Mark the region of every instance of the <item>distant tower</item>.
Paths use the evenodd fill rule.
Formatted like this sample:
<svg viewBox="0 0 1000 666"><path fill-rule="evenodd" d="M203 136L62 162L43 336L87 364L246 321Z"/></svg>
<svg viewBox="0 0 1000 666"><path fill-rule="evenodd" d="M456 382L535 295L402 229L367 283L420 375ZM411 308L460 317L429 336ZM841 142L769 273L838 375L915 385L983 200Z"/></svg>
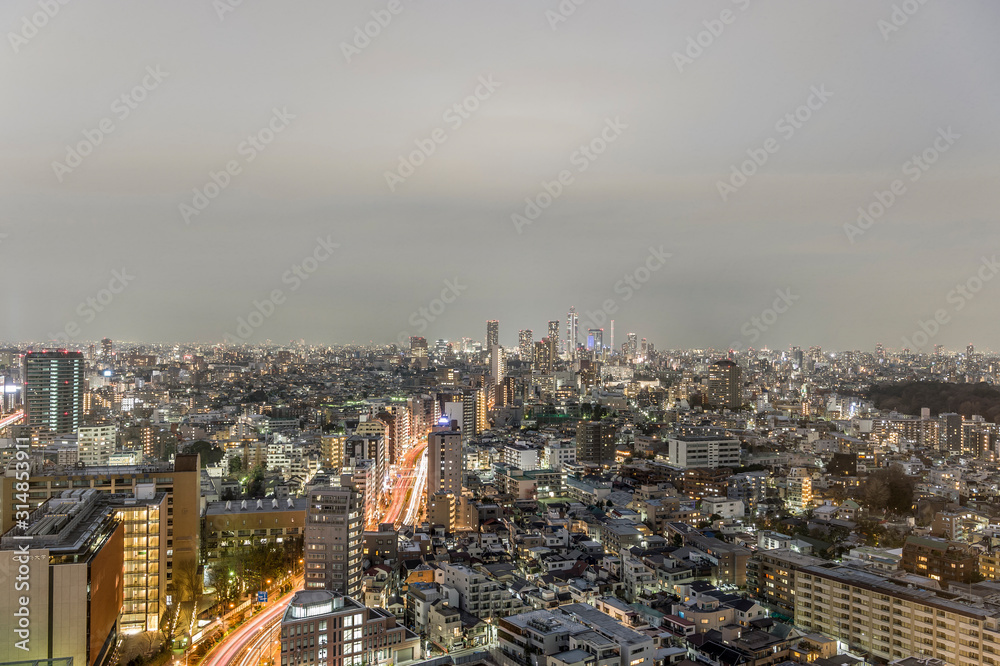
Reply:
<svg viewBox="0 0 1000 666"><path fill-rule="evenodd" d="M101 340L102 348L102 354L105 359L109 359L113 353L113 344L111 338L105 338Z"/></svg>
<svg viewBox="0 0 1000 666"><path fill-rule="evenodd" d="M487 320L486 345L487 351L499 345L499 324L498 320Z"/></svg>
<svg viewBox="0 0 1000 666"><path fill-rule="evenodd" d="M614 350L614 321L613 318L610 322L610 339L608 347L612 353Z"/></svg>
<svg viewBox="0 0 1000 666"><path fill-rule="evenodd" d="M524 362L531 363L533 358L533 331L529 329L519 331L519 356L521 361Z"/></svg>
<svg viewBox="0 0 1000 666"><path fill-rule="evenodd" d="M634 360L638 353L638 342L636 333L627 333L626 350L626 354L630 360Z"/></svg>
<svg viewBox="0 0 1000 666"><path fill-rule="evenodd" d="M551 320L548 322L547 335L550 344L554 347L557 355L560 351L559 346L560 342L559 327L559 320Z"/></svg>
<svg viewBox="0 0 1000 666"><path fill-rule="evenodd" d="M567 317L567 327L566 352L569 359L572 360L576 358L576 350L579 344L578 335L578 331L579 317L574 307L570 307Z"/></svg>
<svg viewBox="0 0 1000 666"><path fill-rule="evenodd" d="M973 356L974 352L974 348L973 344L970 343L967 347L967 353L966 351L967 358L971 358Z"/></svg>

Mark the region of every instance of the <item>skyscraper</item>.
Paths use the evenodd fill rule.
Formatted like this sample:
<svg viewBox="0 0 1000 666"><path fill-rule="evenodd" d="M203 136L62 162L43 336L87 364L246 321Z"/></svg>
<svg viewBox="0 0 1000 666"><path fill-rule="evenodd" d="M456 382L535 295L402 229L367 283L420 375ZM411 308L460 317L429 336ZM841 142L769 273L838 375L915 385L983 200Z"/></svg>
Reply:
<svg viewBox="0 0 1000 666"><path fill-rule="evenodd" d="M26 424L29 428L58 433L75 433L80 424L83 411L84 375L84 358L82 353L62 350L45 350L41 352L29 352L24 356L25 370L24 393L25 397Z"/></svg>
<svg viewBox="0 0 1000 666"><path fill-rule="evenodd" d="M498 345L496 345L490 348L491 364L491 375L495 384L501 383L506 375L506 357L504 349Z"/></svg>
<svg viewBox="0 0 1000 666"><path fill-rule="evenodd" d="M522 362L531 363L533 359L533 344L532 346L533 331L528 329L519 331L519 357Z"/></svg>
<svg viewBox="0 0 1000 666"><path fill-rule="evenodd" d="M428 435L427 456L427 499L439 493L452 493L457 497L461 495L462 487L462 475L463 467L461 433L454 425L436 429Z"/></svg>
<svg viewBox="0 0 1000 666"><path fill-rule="evenodd" d="M567 357L571 360L575 359L576 355L576 351L578 344L578 331L579 317L574 307L570 307L567 317L567 332L566 349Z"/></svg>
<svg viewBox="0 0 1000 666"><path fill-rule="evenodd" d="M560 350L559 344L560 342L559 327L559 320L550 320L548 323L547 336L552 346L554 347L556 354L558 354Z"/></svg>
<svg viewBox="0 0 1000 666"><path fill-rule="evenodd" d="M709 367L708 374L708 401L712 407L734 410L738 409L742 404L741 369L737 364L732 361L724 359L716 362Z"/></svg>
<svg viewBox="0 0 1000 666"><path fill-rule="evenodd" d="M542 338L544 339L534 344L534 371L541 373L547 373L552 371L553 355L553 346L547 338Z"/></svg>
<svg viewBox="0 0 1000 666"><path fill-rule="evenodd" d="M628 333L626 345L627 351L627 355L631 361L638 355L638 342L636 333Z"/></svg>
<svg viewBox="0 0 1000 666"><path fill-rule="evenodd" d="M613 318L610 322L610 338L608 348L612 354L614 351L614 322Z"/></svg>
<svg viewBox="0 0 1000 666"><path fill-rule="evenodd" d="M113 353L113 341L109 338L105 338L101 340L102 348L102 355L105 360L109 360Z"/></svg>
<svg viewBox="0 0 1000 666"><path fill-rule="evenodd" d="M593 328L588 330L587 343L587 350L593 350L598 355L602 354L603 346L603 328Z"/></svg>
<svg viewBox="0 0 1000 666"><path fill-rule="evenodd" d="M347 487L320 486L312 488L309 493L304 540L305 562L305 589L325 589L352 597L357 595L361 590L362 556L362 497L355 489Z"/></svg>
<svg viewBox="0 0 1000 666"><path fill-rule="evenodd" d="M487 320L486 345L488 351L499 344L499 324L498 320Z"/></svg>

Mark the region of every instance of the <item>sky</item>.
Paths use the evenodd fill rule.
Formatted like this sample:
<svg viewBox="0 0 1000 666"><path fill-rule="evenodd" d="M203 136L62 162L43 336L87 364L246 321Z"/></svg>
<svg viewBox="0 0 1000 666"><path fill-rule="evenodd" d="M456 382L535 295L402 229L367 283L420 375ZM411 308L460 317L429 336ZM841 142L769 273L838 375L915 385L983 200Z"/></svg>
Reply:
<svg viewBox="0 0 1000 666"><path fill-rule="evenodd" d="M782 1L410 0L264 2L260 0L72 1L6 0L0 14L0 252L6 271L0 340L199 342L304 340L321 344L392 342L408 337L484 339L486 319L499 319L501 344L513 346L522 327L541 339L547 322L577 307L583 328L615 325L616 346L632 331L661 348L822 346L828 349L966 347L1000 349L995 323L1000 296L996 241L1000 142L999 5L995 2Z"/></svg>

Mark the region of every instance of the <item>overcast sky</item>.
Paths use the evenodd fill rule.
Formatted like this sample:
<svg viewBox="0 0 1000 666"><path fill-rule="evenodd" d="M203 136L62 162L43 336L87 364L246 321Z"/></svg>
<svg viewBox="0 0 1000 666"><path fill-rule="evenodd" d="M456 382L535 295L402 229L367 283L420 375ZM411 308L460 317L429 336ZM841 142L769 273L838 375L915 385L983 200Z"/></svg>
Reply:
<svg viewBox="0 0 1000 666"><path fill-rule="evenodd" d="M228 333L255 341L390 342L402 335L484 339L486 319L500 319L501 344L515 345L520 327L542 336L545 324L576 305L585 329L609 300L618 346L632 330L661 348L814 345L832 349L898 348L941 309L944 322L925 346L1000 348L996 326L1000 281L982 260L997 252L1000 8L996 2L896 2L872 1L598 1L545 0L461 1L198 0L69 2L43 13L45 1L7 0L0 5L0 249L6 276L0 339L219 341ZM859 206L879 211L875 190L890 205L867 229L857 225ZM435 147L412 172L400 165L419 145ZM763 162L746 181L731 175L751 154ZM526 198L549 205L525 225L512 215L526 215ZM771 316L779 290L794 297ZM459 294L437 303L448 280ZM975 294L948 293L971 279ZM933 164L906 163L926 151ZM251 317L255 300L271 315ZM650 247L671 256L652 261Z"/></svg>

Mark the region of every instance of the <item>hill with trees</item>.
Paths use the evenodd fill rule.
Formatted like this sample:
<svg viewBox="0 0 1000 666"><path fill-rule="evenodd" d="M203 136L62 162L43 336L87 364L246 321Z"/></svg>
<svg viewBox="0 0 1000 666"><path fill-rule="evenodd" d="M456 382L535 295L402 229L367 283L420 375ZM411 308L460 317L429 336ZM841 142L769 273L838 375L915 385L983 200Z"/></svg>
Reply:
<svg viewBox="0 0 1000 666"><path fill-rule="evenodd" d="M981 415L989 422L995 422L1000 416L1000 389L992 385L984 383L970 384L961 384L941 382L905 382L873 385L869 390L868 395L878 409L891 410L910 415L919 415L921 408L929 408L933 416L954 412L964 416Z"/></svg>

